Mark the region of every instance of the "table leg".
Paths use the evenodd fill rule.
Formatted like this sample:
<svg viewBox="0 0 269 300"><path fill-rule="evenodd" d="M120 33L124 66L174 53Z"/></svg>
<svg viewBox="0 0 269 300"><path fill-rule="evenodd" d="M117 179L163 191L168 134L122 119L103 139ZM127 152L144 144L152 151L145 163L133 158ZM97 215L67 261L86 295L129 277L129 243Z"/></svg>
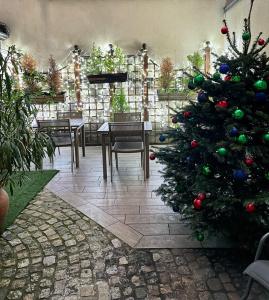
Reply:
<svg viewBox="0 0 269 300"><path fill-rule="evenodd" d="M103 178L106 179L107 179L107 170L106 155L106 145L105 141L106 135L104 134L102 134L102 153L103 169Z"/></svg>
<svg viewBox="0 0 269 300"><path fill-rule="evenodd" d="M85 156L85 126L83 125L81 129L81 138L82 152L84 158Z"/></svg>
<svg viewBox="0 0 269 300"><path fill-rule="evenodd" d="M145 144L146 150L145 148L146 152L145 158L146 160L146 178L149 178L149 172L150 174L149 165L149 134L145 134Z"/></svg>
<svg viewBox="0 0 269 300"><path fill-rule="evenodd" d="M79 148L78 133L76 129L74 132L75 148L75 154L76 168L79 168Z"/></svg>

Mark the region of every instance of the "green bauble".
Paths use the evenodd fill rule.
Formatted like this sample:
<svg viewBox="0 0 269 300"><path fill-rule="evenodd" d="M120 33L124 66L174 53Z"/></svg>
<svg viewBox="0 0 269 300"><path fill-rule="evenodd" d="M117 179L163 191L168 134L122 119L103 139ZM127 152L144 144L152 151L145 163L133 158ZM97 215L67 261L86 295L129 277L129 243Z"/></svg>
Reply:
<svg viewBox="0 0 269 300"><path fill-rule="evenodd" d="M233 112L233 116L235 119L239 119L238 120L243 118L244 117L244 113L241 109L237 109Z"/></svg>
<svg viewBox="0 0 269 300"><path fill-rule="evenodd" d="M212 173L211 169L208 165L204 165L202 168L202 173L207 176L211 174Z"/></svg>
<svg viewBox="0 0 269 300"><path fill-rule="evenodd" d="M203 75L200 74L194 77L194 82L196 85L200 85L204 82L204 78Z"/></svg>
<svg viewBox="0 0 269 300"><path fill-rule="evenodd" d="M244 144L246 144L248 141L248 137L244 134L240 134L237 139L239 143Z"/></svg>
<svg viewBox="0 0 269 300"><path fill-rule="evenodd" d="M218 148L216 152L221 156L226 156L228 152L226 148L222 147Z"/></svg>
<svg viewBox="0 0 269 300"><path fill-rule="evenodd" d="M269 173L268 171L265 175L265 177L268 181L269 179Z"/></svg>
<svg viewBox="0 0 269 300"><path fill-rule="evenodd" d="M197 240L201 242L204 241L204 236L203 232L198 232L196 236Z"/></svg>
<svg viewBox="0 0 269 300"><path fill-rule="evenodd" d="M250 40L251 36L250 32L246 31L242 34L242 38L245 42L246 41Z"/></svg>
<svg viewBox="0 0 269 300"><path fill-rule="evenodd" d="M267 88L267 82L264 80L259 80L254 83L254 87L258 90L266 90Z"/></svg>
<svg viewBox="0 0 269 300"><path fill-rule="evenodd" d="M269 132L263 135L263 139L265 142L269 142Z"/></svg>
<svg viewBox="0 0 269 300"><path fill-rule="evenodd" d="M233 75L231 81L234 82L240 82L241 80L240 76L236 75L234 77Z"/></svg>
<svg viewBox="0 0 269 300"><path fill-rule="evenodd" d="M215 72L213 75L213 79L215 80L219 80L221 78L221 74L219 72Z"/></svg>

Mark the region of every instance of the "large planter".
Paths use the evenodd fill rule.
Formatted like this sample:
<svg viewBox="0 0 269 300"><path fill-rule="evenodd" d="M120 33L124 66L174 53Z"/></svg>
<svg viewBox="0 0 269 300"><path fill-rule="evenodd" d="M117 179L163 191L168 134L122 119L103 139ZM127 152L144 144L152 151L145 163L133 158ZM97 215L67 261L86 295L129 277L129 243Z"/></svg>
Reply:
<svg viewBox="0 0 269 300"><path fill-rule="evenodd" d="M58 94L54 96L52 96L48 94L44 94L39 96L35 96L32 100L32 103L36 104L40 104L57 103L64 103L65 101L65 92Z"/></svg>
<svg viewBox="0 0 269 300"><path fill-rule="evenodd" d="M109 73L94 75L87 75L88 80L90 84L95 84L100 83L98 84L106 83L123 82L127 81L127 72L123 73Z"/></svg>
<svg viewBox="0 0 269 300"><path fill-rule="evenodd" d="M185 101L189 100L189 96L182 92L169 93L157 91L158 99L160 101Z"/></svg>
<svg viewBox="0 0 269 300"><path fill-rule="evenodd" d="M5 218L7 214L9 205L9 199L8 195L4 189L2 188L0 188L0 235L4 230L4 224Z"/></svg>

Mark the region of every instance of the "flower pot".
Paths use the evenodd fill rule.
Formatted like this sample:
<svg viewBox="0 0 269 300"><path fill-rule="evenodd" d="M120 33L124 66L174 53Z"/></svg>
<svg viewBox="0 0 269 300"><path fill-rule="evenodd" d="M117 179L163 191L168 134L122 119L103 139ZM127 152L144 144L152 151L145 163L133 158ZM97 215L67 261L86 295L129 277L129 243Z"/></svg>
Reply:
<svg viewBox="0 0 269 300"><path fill-rule="evenodd" d="M40 104L57 103L64 103L65 101L65 92L58 94L54 96L52 96L48 94L46 94L34 97L32 100L32 103L35 104Z"/></svg>
<svg viewBox="0 0 269 300"><path fill-rule="evenodd" d="M0 235L4 230L4 224L5 218L7 214L9 205L9 199L8 195L4 189L2 188L0 188Z"/></svg>
<svg viewBox="0 0 269 300"><path fill-rule="evenodd" d="M91 84L101 83L99 84L106 83L123 82L127 81L127 74L126 72L124 73L110 73L94 75L87 75L89 82Z"/></svg>

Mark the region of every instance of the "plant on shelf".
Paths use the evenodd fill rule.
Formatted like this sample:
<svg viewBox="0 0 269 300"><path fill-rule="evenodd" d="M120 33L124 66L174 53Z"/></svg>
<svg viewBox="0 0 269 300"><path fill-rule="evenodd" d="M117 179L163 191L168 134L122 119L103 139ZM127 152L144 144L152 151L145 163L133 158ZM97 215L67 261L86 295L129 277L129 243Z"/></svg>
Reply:
<svg viewBox="0 0 269 300"><path fill-rule="evenodd" d="M102 73L103 71L103 53L100 47L96 47L94 43L90 51L90 57L87 59L86 64L86 71L88 74L97 75Z"/></svg>
<svg viewBox="0 0 269 300"><path fill-rule="evenodd" d="M128 103L123 89L120 89L120 91L113 95L112 100L112 111L113 113L124 112L129 112L130 110L129 104Z"/></svg>
<svg viewBox="0 0 269 300"><path fill-rule="evenodd" d="M0 227L2 227L4 219L8 209L8 196L4 189L8 184L12 192L13 185L17 185L23 184L24 172L29 170L33 167L39 168L42 160L46 154L53 156L54 148L47 135L38 131L32 129L32 122L36 113L36 110L32 103L31 97L36 94L35 88L31 89L30 87L35 87L30 85L25 89L18 89L15 79L16 72L27 65L22 65L22 61L18 52L14 46L10 46L4 56L0 51L0 144ZM20 170L20 177L14 175ZM28 69L29 73L32 70Z"/></svg>

